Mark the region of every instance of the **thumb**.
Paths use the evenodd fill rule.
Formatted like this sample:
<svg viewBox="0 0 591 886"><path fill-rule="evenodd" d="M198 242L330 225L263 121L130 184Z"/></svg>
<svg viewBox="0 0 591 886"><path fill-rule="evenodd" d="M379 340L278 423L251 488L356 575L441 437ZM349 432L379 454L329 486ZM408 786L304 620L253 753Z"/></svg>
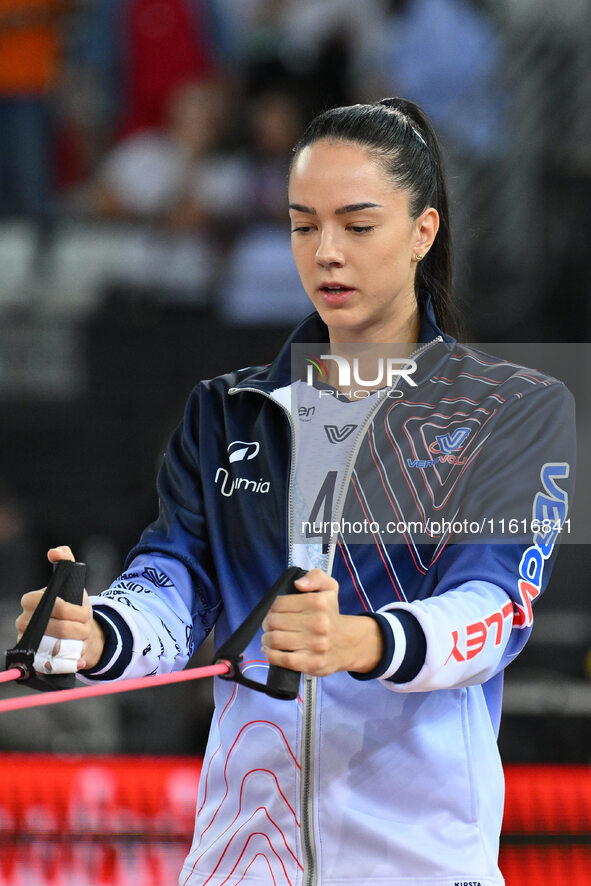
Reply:
<svg viewBox="0 0 591 886"><path fill-rule="evenodd" d="M301 591L338 591L339 586L336 580L325 572L316 567L308 572L301 578L294 581L295 586Z"/></svg>
<svg viewBox="0 0 591 886"><path fill-rule="evenodd" d="M75 558L71 549L69 546L59 546L49 550L47 554L48 559L51 563L55 563L61 560L67 560L74 561Z"/></svg>

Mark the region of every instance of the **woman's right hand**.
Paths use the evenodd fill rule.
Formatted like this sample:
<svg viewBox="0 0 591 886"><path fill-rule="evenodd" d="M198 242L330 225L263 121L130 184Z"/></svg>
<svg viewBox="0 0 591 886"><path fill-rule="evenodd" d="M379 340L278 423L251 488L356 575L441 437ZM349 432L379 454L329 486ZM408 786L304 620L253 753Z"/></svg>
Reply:
<svg viewBox="0 0 591 886"><path fill-rule="evenodd" d="M77 670L93 668L101 658L105 642L103 630L97 620L93 618L93 612L88 595L85 589L82 606L69 603L58 597L54 605L46 630L45 635L57 640L68 639L82 641L82 648L77 665ZM45 589L27 593L21 598L22 612L16 620L18 639L22 636L45 590ZM75 560L74 556L70 548L66 546L49 549L48 558L51 564L61 560Z"/></svg>

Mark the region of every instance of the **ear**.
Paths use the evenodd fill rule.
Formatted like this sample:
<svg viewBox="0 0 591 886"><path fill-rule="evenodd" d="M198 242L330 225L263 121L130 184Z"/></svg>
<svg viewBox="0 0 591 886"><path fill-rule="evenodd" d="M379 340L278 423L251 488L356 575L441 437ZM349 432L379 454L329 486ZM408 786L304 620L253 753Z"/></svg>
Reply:
<svg viewBox="0 0 591 886"><path fill-rule="evenodd" d="M415 220L415 231L414 250L415 254L423 256L429 251L434 241L439 228L439 214L435 208L429 207Z"/></svg>

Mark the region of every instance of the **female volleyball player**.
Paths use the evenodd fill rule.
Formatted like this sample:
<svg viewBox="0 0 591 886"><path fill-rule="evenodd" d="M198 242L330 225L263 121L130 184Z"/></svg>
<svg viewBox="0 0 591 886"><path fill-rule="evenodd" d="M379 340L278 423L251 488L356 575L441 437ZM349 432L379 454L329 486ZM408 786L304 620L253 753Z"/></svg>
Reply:
<svg viewBox="0 0 591 886"><path fill-rule="evenodd" d="M329 110L312 121L295 148L288 187L294 259L315 311L301 323L271 366L245 369L197 385L169 446L159 476L160 513L130 555L123 575L104 593L78 607L58 601L46 633L80 641L79 669L85 681L112 680L181 668L215 624L217 646L235 630L289 563L306 569L295 594L277 599L244 656L243 674L262 681L270 663L303 673L299 699L283 701L217 678L216 706L202 772L194 841L179 880L183 884L406 884L503 883L497 860L504 783L497 747L503 668L522 649L532 625L532 604L546 583L571 487L572 399L560 382L457 343L449 336L451 249L447 198L437 138L423 112L409 101L394 100ZM36 593L25 595L17 626L21 633L39 599ZM68 548L50 550L50 560L72 557Z"/></svg>

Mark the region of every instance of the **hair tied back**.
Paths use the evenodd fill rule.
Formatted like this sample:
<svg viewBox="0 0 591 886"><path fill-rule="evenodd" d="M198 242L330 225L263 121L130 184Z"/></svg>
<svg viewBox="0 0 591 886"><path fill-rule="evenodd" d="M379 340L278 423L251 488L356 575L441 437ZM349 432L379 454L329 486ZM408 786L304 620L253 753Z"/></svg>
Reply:
<svg viewBox="0 0 591 886"><path fill-rule="evenodd" d="M396 111L404 117L413 133L423 145L428 150L428 144L418 128L414 119L409 111L408 102L397 97L383 99L377 102L377 106L382 106L392 111Z"/></svg>

